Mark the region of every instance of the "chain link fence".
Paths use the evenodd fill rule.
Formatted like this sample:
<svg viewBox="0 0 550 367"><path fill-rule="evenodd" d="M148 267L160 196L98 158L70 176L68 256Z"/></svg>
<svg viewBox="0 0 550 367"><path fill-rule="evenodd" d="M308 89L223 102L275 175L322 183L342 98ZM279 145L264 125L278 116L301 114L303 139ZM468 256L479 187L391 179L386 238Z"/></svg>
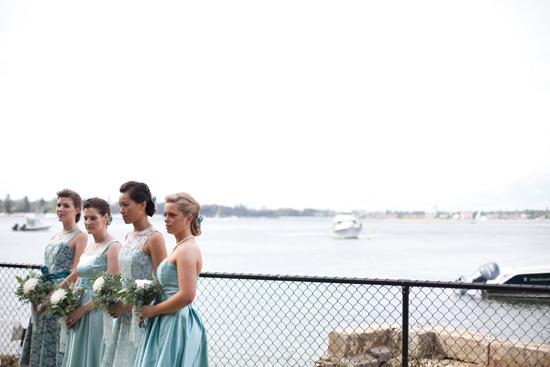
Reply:
<svg viewBox="0 0 550 367"><path fill-rule="evenodd" d="M205 273L199 279L197 297L193 306L201 315L208 332L210 365L215 367L274 366L318 367L423 366L523 366L550 367L550 287L506 286L395 280L301 277ZM17 358L22 332L20 321L26 322L30 314L28 305L24 305L15 298L15 275L22 275L29 271L29 266L0 263L0 322L1 359ZM507 291L506 297L491 296L497 291ZM466 287L468 292L457 292Z"/></svg>

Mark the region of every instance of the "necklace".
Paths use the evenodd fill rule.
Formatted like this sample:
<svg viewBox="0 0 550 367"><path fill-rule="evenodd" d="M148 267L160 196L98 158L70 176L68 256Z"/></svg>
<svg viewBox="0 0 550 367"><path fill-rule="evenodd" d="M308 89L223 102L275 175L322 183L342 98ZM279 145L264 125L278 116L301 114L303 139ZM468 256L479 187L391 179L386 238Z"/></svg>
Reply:
<svg viewBox="0 0 550 367"><path fill-rule="evenodd" d="M76 230L77 228L77 226L75 226L69 230L63 230L62 232L63 234L67 234L72 232Z"/></svg>
<svg viewBox="0 0 550 367"><path fill-rule="evenodd" d="M184 238L178 242L177 243L172 250L173 251L180 245L187 240L192 238L195 236L191 235L189 236L188 236Z"/></svg>

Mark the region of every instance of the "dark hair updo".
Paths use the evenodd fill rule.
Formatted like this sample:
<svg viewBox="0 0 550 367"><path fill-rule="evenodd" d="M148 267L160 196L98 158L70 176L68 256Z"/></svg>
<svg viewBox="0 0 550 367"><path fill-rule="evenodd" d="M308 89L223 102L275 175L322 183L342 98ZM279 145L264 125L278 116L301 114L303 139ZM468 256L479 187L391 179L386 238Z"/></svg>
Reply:
<svg viewBox="0 0 550 367"><path fill-rule="evenodd" d="M102 216L104 215L108 215L107 225L108 225L112 222L112 218L110 209L110 205L103 199L97 197L93 197L93 198L86 199L84 202L83 208L85 209L92 208L96 209Z"/></svg>
<svg viewBox="0 0 550 367"><path fill-rule="evenodd" d="M145 211L148 216L153 216L156 210L154 201L150 190L148 186L144 183L133 181L129 181L121 185L120 189L120 193L127 193L131 200L137 203L146 203Z"/></svg>
<svg viewBox="0 0 550 367"><path fill-rule="evenodd" d="M76 208L81 209L82 207L82 200L80 195L76 192L72 190L68 189L64 189L58 192L57 193L57 198L68 198L73 202L73 206ZM81 213L80 211L76 214L75 219L78 223L81 217Z"/></svg>

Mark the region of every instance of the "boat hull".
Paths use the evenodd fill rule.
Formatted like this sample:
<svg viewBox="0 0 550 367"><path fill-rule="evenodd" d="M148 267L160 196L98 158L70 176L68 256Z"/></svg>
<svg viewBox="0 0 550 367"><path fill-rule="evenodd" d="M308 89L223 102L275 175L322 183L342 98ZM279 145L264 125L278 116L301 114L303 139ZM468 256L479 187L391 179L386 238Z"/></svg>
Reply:
<svg viewBox="0 0 550 367"><path fill-rule="evenodd" d="M359 237L359 233L361 232L361 227L348 227L350 228L346 228L335 230L333 230L332 237L340 239L355 239Z"/></svg>

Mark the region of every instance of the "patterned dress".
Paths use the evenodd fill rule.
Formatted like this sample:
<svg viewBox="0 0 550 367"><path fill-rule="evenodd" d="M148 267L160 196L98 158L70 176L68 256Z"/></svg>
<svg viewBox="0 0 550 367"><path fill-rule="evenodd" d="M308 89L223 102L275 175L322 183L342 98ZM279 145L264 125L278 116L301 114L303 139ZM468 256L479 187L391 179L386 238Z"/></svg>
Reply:
<svg viewBox="0 0 550 367"><path fill-rule="evenodd" d="M37 315L33 315L25 336L22 353L20 359L20 366L24 367L28 366L33 367L60 367L63 359L63 353L59 352L59 344L60 326L55 316L48 316L43 313ZM82 232L78 227L68 232L61 232L55 235L47 246L45 250L43 272L45 276L59 284L72 270L74 258L74 252L69 246L69 242L77 235Z"/></svg>
<svg viewBox="0 0 550 367"><path fill-rule="evenodd" d="M126 313L115 319L111 336L107 344L101 367L118 367L133 366L134 360L143 332L140 328L137 333L131 334L132 313ZM143 247L151 235L157 232L152 226L141 231L132 231L126 237L126 241L119 254L119 262L122 278L141 279L152 279L153 273L151 257L143 252Z"/></svg>
<svg viewBox="0 0 550 367"><path fill-rule="evenodd" d="M67 347L63 362L63 367L95 367L99 366L104 350L104 336L103 311L99 309L94 309L86 314L76 322L74 326L69 330L67 338ZM84 253L81 257L77 268L79 280L77 285L86 289L82 299L83 304L88 302L92 296L92 289L93 283L101 273L107 271L107 258L106 253L112 244L119 243L113 240L91 253Z"/></svg>
<svg viewBox="0 0 550 367"><path fill-rule="evenodd" d="M146 320L146 330L135 360L134 367L208 367L207 346L207 335L201 319L191 304L173 313L160 315ZM157 278L162 286L164 294L157 299L157 304L164 301L179 291L177 267L165 258L158 267L156 272Z"/></svg>

